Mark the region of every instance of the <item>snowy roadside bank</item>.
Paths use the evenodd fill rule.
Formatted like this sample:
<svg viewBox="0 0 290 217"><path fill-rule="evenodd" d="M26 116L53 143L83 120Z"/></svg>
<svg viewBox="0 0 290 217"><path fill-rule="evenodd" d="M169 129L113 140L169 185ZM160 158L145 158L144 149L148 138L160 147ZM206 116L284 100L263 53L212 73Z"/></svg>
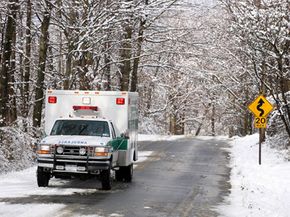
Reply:
<svg viewBox="0 0 290 217"><path fill-rule="evenodd" d="M232 143L232 148L230 149L231 157L230 167L232 168L231 175L231 185L232 187L230 195L225 199L225 203L217 208L221 216L228 217L289 217L290 215L290 163L283 157L287 154L270 148L267 144L262 144L262 165L258 165L258 134L253 135L241 138L236 138Z"/></svg>

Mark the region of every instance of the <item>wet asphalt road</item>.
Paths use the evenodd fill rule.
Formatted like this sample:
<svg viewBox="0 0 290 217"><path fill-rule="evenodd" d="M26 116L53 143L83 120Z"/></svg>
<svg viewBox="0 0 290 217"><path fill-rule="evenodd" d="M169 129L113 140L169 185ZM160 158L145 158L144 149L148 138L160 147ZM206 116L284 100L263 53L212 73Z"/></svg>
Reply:
<svg viewBox="0 0 290 217"><path fill-rule="evenodd" d="M112 191L92 190L85 193L75 193L69 196L63 195L34 195L24 198L19 198L13 201L6 201L14 204L45 203L61 203L66 205L66 208L59 213L61 217L82 216L106 216L119 217L123 216L130 217L212 217L217 216L217 212L213 211L214 206L218 205L228 193L230 187L228 182L230 170L226 165L229 159L227 151L223 148L228 148L227 141L214 139L210 140L201 140L193 138L172 141L142 142L139 143L139 149L145 151L153 151L153 153L146 161L139 163L137 167L134 171L133 183L124 183L114 182ZM83 188L90 188L91 182L100 184L95 180L84 181L74 180L61 187L64 188L78 187Z"/></svg>

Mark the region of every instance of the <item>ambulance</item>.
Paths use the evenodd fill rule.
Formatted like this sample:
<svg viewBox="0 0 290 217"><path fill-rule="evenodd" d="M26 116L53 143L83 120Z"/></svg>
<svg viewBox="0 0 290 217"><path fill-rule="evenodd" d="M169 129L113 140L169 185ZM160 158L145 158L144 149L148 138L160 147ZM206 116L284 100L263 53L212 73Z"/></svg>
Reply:
<svg viewBox="0 0 290 217"><path fill-rule="evenodd" d="M37 150L37 182L39 187L48 187L50 178L71 178L78 177L82 179L93 177L99 177L103 190L110 190L112 185L112 171L115 171L115 180L120 181L131 182L133 175L133 164L138 158L137 136L138 132L138 94L133 92L109 91L92 91L70 90L46 90L44 127L45 136L38 145Z"/></svg>

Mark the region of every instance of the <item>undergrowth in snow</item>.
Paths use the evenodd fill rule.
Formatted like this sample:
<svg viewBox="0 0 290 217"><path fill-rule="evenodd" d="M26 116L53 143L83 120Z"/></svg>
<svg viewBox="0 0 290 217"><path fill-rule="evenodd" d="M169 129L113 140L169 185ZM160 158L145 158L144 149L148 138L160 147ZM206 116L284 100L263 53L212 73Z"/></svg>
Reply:
<svg viewBox="0 0 290 217"><path fill-rule="evenodd" d="M1 173L4 173L12 171L26 168L32 166L34 162L34 158L33 145L35 141L30 135L16 128L10 127L2 127L0 130L0 169Z"/></svg>

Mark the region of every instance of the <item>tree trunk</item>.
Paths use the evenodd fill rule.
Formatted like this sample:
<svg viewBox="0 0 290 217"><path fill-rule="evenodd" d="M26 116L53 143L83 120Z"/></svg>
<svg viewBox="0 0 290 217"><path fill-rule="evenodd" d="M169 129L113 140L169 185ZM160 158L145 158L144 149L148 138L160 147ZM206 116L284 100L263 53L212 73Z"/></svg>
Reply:
<svg viewBox="0 0 290 217"><path fill-rule="evenodd" d="M104 87L103 87L105 91L111 91L112 80L111 79L111 57L110 53L111 47L111 41L112 35L111 37L110 29L109 29L107 30L106 31L106 41L104 45L104 62L105 66L104 71L104 75L106 83L105 83ZM112 0L106 0L105 7L108 8L110 7L111 1Z"/></svg>
<svg viewBox="0 0 290 217"><path fill-rule="evenodd" d="M128 91L129 89L129 83L131 68L131 49L132 49L131 45L132 33L132 29L130 25L128 23L125 28L125 36L120 49L120 55L121 61L120 70L121 74L120 83L120 87L121 91Z"/></svg>
<svg viewBox="0 0 290 217"><path fill-rule="evenodd" d="M254 0L254 5L259 8L261 8L261 0Z"/></svg>
<svg viewBox="0 0 290 217"><path fill-rule="evenodd" d="M50 24L51 8L50 1L46 0L46 9L41 25L41 34L39 42L39 59L37 75L37 79L35 95L35 101L33 113L33 127L39 127L41 123L41 117L43 101L44 92L44 88L45 70L47 54L49 36L48 32L49 24Z"/></svg>
<svg viewBox="0 0 290 217"><path fill-rule="evenodd" d="M83 55L78 62L78 72L80 83L80 89L83 90L89 90L90 88L90 80L89 82L87 75L88 71L88 67L87 56L86 58L87 54L85 53L83 53Z"/></svg>
<svg viewBox="0 0 290 217"><path fill-rule="evenodd" d="M105 43L104 48L105 46L104 53L104 62L105 66L104 73L106 82L104 88L104 90L109 91L111 90L111 58L109 51L111 46L110 39L110 33L111 32L107 31L107 41Z"/></svg>
<svg viewBox="0 0 290 217"><path fill-rule="evenodd" d="M148 112L145 112L144 116L147 117L148 117L148 113L150 110L152 105L152 101L155 89L155 85L153 81L150 81L150 84L147 86L149 86L146 92L146 111ZM154 72L154 77L157 77L158 73L159 73L160 67L156 67L155 74ZM158 59L159 62L161 60L161 56L159 56Z"/></svg>
<svg viewBox="0 0 290 217"><path fill-rule="evenodd" d="M170 114L170 120L169 127L169 131L171 135L176 135L177 127L176 128L177 124L177 119L175 114Z"/></svg>
<svg viewBox="0 0 290 217"><path fill-rule="evenodd" d="M9 87L8 91L9 97L8 106L9 110L8 111L8 115L7 119L8 123L12 123L16 120L17 120L16 98L15 94L16 94L15 78L16 68L16 53L15 49L12 49L11 61L10 72ZM15 30L13 33L13 37L12 41L13 47L16 47L16 21L15 23ZM15 18L16 20L16 17Z"/></svg>
<svg viewBox="0 0 290 217"><path fill-rule="evenodd" d="M121 72L120 81L120 90L123 91L128 91L129 89L130 81L131 67L132 47L131 43L132 37L133 27L131 26L131 22L130 18L128 18L123 22L125 22L124 27L124 38L122 41L120 51L120 62L121 60L120 69L120 74ZM128 10L133 7L132 6L133 1L131 0L126 0L127 3L128 1ZM127 14L128 17L131 17L131 14Z"/></svg>
<svg viewBox="0 0 290 217"><path fill-rule="evenodd" d="M23 91L23 102L24 106L23 113L23 117L25 118L29 117L28 116L30 105L29 106L30 99L29 101L30 91L29 93L30 88L29 84L30 80L30 71L31 51L31 44L32 40L31 33L31 25L32 9L31 0L27 0L26 23L26 37L25 48L24 67L24 77L23 82L24 80ZM25 125L24 127L26 130L26 123L23 124Z"/></svg>
<svg viewBox="0 0 290 217"><path fill-rule="evenodd" d="M73 50L72 46L69 41L68 44L69 42L68 48L68 52L66 58L66 63L65 76L65 80L63 86L65 90L70 89L70 80L72 73L72 50Z"/></svg>
<svg viewBox="0 0 290 217"><path fill-rule="evenodd" d="M198 136L199 135L204 123L204 121L206 118L208 112L208 108L205 106L204 105L205 110L203 111L205 111L201 121L200 122L196 131L195 136Z"/></svg>
<svg viewBox="0 0 290 217"><path fill-rule="evenodd" d="M80 3L76 1L72 1L73 8L70 8L69 13L65 16L67 16L69 26L67 26L64 32L67 42L67 49L65 75L65 80L63 85L65 90L70 89L72 86L73 65L75 62L73 55L73 53L75 50L75 42L79 39L75 38L75 34L72 34L71 30L69 29L74 27L76 22L78 18L78 15L76 11L75 12L75 8L77 8Z"/></svg>
<svg viewBox="0 0 290 217"><path fill-rule="evenodd" d="M243 130L243 131L242 135L245 136L249 134L252 134L252 116L250 112L249 112L247 108L243 113L243 120L244 118L243 123L244 123ZM244 95L245 101L245 105L244 103L245 109L248 103L249 105L249 90L250 88L247 84L245 87L245 97Z"/></svg>
<svg viewBox="0 0 290 217"><path fill-rule="evenodd" d="M176 130L176 135L184 135L185 133L185 114L183 113L181 113L179 119L181 120L177 123Z"/></svg>
<svg viewBox="0 0 290 217"><path fill-rule="evenodd" d="M196 131L195 136L198 136L202 128L203 123L201 123L203 122L199 123L199 125Z"/></svg>
<svg viewBox="0 0 290 217"><path fill-rule="evenodd" d="M211 135L214 136L216 135L215 128L215 117L216 113L215 115L216 111L215 112L216 108L215 110L215 105L216 104L212 103L212 107L211 122Z"/></svg>
<svg viewBox="0 0 290 217"><path fill-rule="evenodd" d="M138 77L138 71L140 59L141 58L142 44L144 40L144 30L145 28L146 20L141 20L140 23L138 35L137 42L137 50L136 55L134 58L133 63L133 67L131 81L130 90L133 92L137 91ZM144 4L148 5L148 0L146 0L146 3Z"/></svg>
<svg viewBox="0 0 290 217"><path fill-rule="evenodd" d="M10 112L9 103L9 99L14 96L13 80L13 76L14 72L12 68L11 58L13 54L12 48L13 40L15 40L16 28L16 19L18 8L18 0L12 0L8 6L8 14L5 31L4 36L3 48L2 57L2 65L0 73L1 78L0 81L0 115L3 117L0 117L0 126L5 126L14 121L16 117L9 117L9 110Z"/></svg>
<svg viewBox="0 0 290 217"><path fill-rule="evenodd" d="M282 96L283 108L280 109L283 110L281 117L283 122L285 126L286 131L289 137L290 137L290 109L286 94L285 82L283 75L283 61L281 56L277 61L278 63L278 68L280 72L281 76L277 79L279 79L279 84L281 96Z"/></svg>
<svg viewBox="0 0 290 217"><path fill-rule="evenodd" d="M61 76L62 75L64 74L63 65L63 33L60 27L58 36L59 46L59 50L58 67L58 72ZM57 19L61 20L62 18L62 12L60 9L57 13L57 17L58 17ZM62 6L62 0L56 0L58 1L56 3L59 8L63 7Z"/></svg>

